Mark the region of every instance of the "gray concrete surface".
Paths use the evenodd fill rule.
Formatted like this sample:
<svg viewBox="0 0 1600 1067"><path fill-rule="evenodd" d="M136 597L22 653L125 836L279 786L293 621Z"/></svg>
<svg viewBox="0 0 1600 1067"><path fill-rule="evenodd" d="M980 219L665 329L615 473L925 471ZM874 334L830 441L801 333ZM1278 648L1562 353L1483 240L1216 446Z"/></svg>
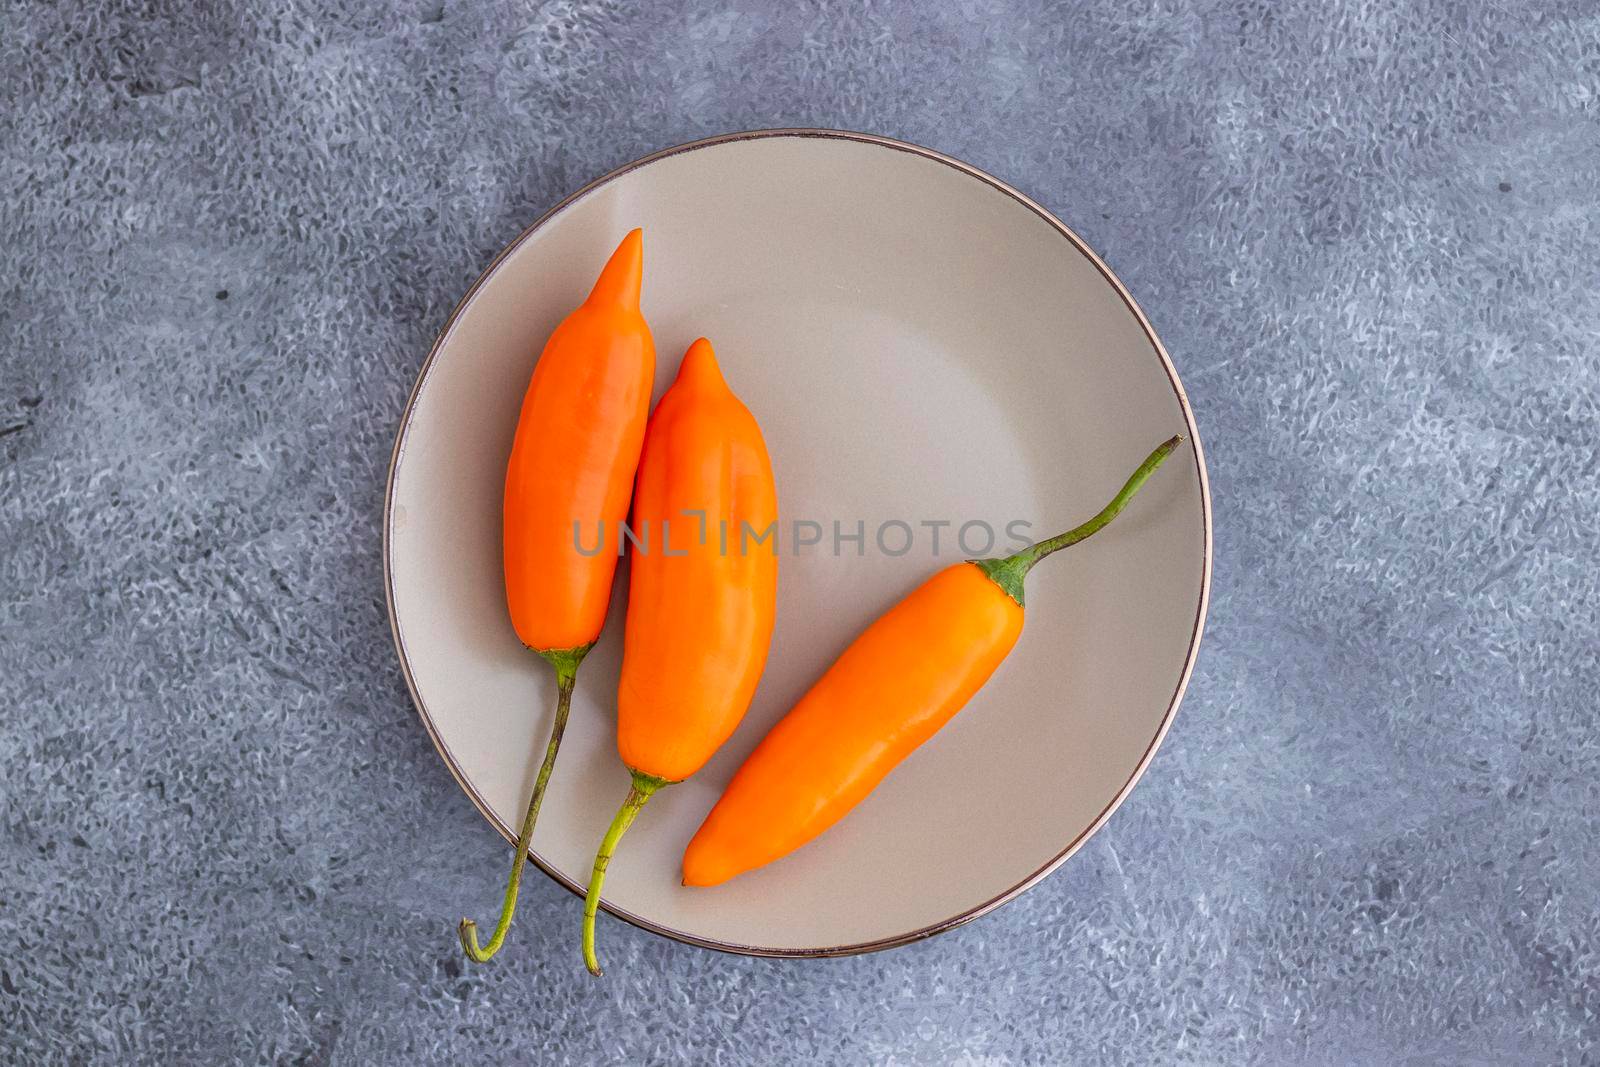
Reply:
<svg viewBox="0 0 1600 1067"><path fill-rule="evenodd" d="M1283 0L903 3L311 3L7 4L0 43L0 1063L68 1063L1545 1063L1600 1056L1600 601L1595 582L1600 475L1600 8L1585 2ZM1208 448L1216 500L1217 569L1209 633L1186 706L1142 787L1074 863L995 915L923 945L844 961L778 962L715 956L611 924L609 979L592 982L574 958L574 901L542 878L530 884L511 948L488 970L463 967L450 924L496 899L507 853L448 776L411 709L390 643L380 582L379 515L388 452L413 375L452 304L500 246L568 190L641 153L710 133L777 124L860 128L935 146L1001 175L1055 210L1102 252L1147 308L1187 382Z"/></svg>

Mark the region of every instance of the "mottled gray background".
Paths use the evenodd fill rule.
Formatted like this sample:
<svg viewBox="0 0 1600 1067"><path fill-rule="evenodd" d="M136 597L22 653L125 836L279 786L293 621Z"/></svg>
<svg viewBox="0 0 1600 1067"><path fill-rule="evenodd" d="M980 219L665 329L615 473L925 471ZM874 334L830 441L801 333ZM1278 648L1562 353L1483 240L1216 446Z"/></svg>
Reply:
<svg viewBox="0 0 1600 1067"><path fill-rule="evenodd" d="M1600 9L1594 4L1435 0L890 4L428 3L204 3L5 5L0 54L0 1062L498 1063L571 1060L718 1063L1541 1063L1600 1056L1600 602L1595 577L1600 480ZM1103 253L1151 314L1187 384L1210 458L1216 509L1216 578L1208 637L1183 711L1141 788L1072 864L995 915L925 944L846 961L780 962L724 957L608 925L609 978L595 983L577 965L572 898L535 877L508 950L486 970L463 966L451 923L497 900L508 852L446 773L411 708L389 638L380 580L379 517L389 447L413 377L452 304L504 243L572 188L642 153L707 134L775 124L853 127L932 145L1000 175L1057 212Z"/></svg>

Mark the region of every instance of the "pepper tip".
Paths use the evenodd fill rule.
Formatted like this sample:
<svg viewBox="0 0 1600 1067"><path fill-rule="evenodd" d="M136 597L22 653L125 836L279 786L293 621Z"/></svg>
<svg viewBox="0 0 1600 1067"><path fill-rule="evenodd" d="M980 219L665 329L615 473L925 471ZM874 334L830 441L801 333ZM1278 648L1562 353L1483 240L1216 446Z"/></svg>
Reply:
<svg viewBox="0 0 1600 1067"><path fill-rule="evenodd" d="M706 337L700 337L689 346L681 362L677 377L678 381L695 381L716 384L725 384L722 373L711 342Z"/></svg>
<svg viewBox="0 0 1600 1067"><path fill-rule="evenodd" d="M618 305L637 310L639 306L642 284L642 228L634 228L625 235L603 268L586 302L597 305Z"/></svg>

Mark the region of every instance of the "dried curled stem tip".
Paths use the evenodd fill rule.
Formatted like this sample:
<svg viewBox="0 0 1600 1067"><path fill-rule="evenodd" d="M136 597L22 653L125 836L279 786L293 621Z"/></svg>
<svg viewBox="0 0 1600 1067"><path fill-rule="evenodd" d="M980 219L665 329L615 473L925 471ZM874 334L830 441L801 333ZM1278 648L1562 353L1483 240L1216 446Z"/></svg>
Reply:
<svg viewBox="0 0 1600 1067"><path fill-rule="evenodd" d="M460 921L458 928L458 932L461 944L465 953L476 962L486 962L492 954L484 952L480 946L477 931L477 925L473 919L463 917Z"/></svg>

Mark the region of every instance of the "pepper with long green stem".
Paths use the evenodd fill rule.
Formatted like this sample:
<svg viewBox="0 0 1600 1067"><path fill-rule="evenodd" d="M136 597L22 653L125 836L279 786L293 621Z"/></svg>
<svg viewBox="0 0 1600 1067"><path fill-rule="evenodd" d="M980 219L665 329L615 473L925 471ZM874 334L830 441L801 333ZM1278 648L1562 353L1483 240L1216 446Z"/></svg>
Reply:
<svg viewBox="0 0 1600 1067"><path fill-rule="evenodd" d="M834 825L867 796L903 759L940 729L982 687L1018 641L1024 620L1024 577L1041 559L1094 535L1114 519L1183 439L1175 436L1154 450L1101 512L1071 530L1004 558L959 562L936 573L867 628L750 754L687 847L683 861L684 884L709 887L790 854Z"/></svg>
<svg viewBox="0 0 1600 1067"><path fill-rule="evenodd" d="M778 559L776 539L754 540L745 534L776 529L777 503L770 459L757 421L727 386L710 343L701 337L687 351L675 381L650 417L635 496L634 525L657 536L656 550L637 553L632 562L623 662L618 691L618 752L632 776L630 791L599 846L586 898L582 941L585 964L593 975L602 974L593 944L602 885L616 845L650 797L664 786L691 777L734 730L747 709L763 669L774 624Z"/></svg>
<svg viewBox="0 0 1600 1067"><path fill-rule="evenodd" d="M520 831L499 918L488 946L480 946L474 920L462 918L459 939L468 958L485 963L502 947L512 921L534 829L567 722L577 668L604 628L618 553L582 551L579 540L619 529L628 512L654 380L654 342L640 310L642 278L642 234L637 228L625 236L601 272L587 299L560 323L546 343L524 397L506 472L503 517L503 560L508 609L519 639L553 666L558 680L555 720Z"/></svg>

